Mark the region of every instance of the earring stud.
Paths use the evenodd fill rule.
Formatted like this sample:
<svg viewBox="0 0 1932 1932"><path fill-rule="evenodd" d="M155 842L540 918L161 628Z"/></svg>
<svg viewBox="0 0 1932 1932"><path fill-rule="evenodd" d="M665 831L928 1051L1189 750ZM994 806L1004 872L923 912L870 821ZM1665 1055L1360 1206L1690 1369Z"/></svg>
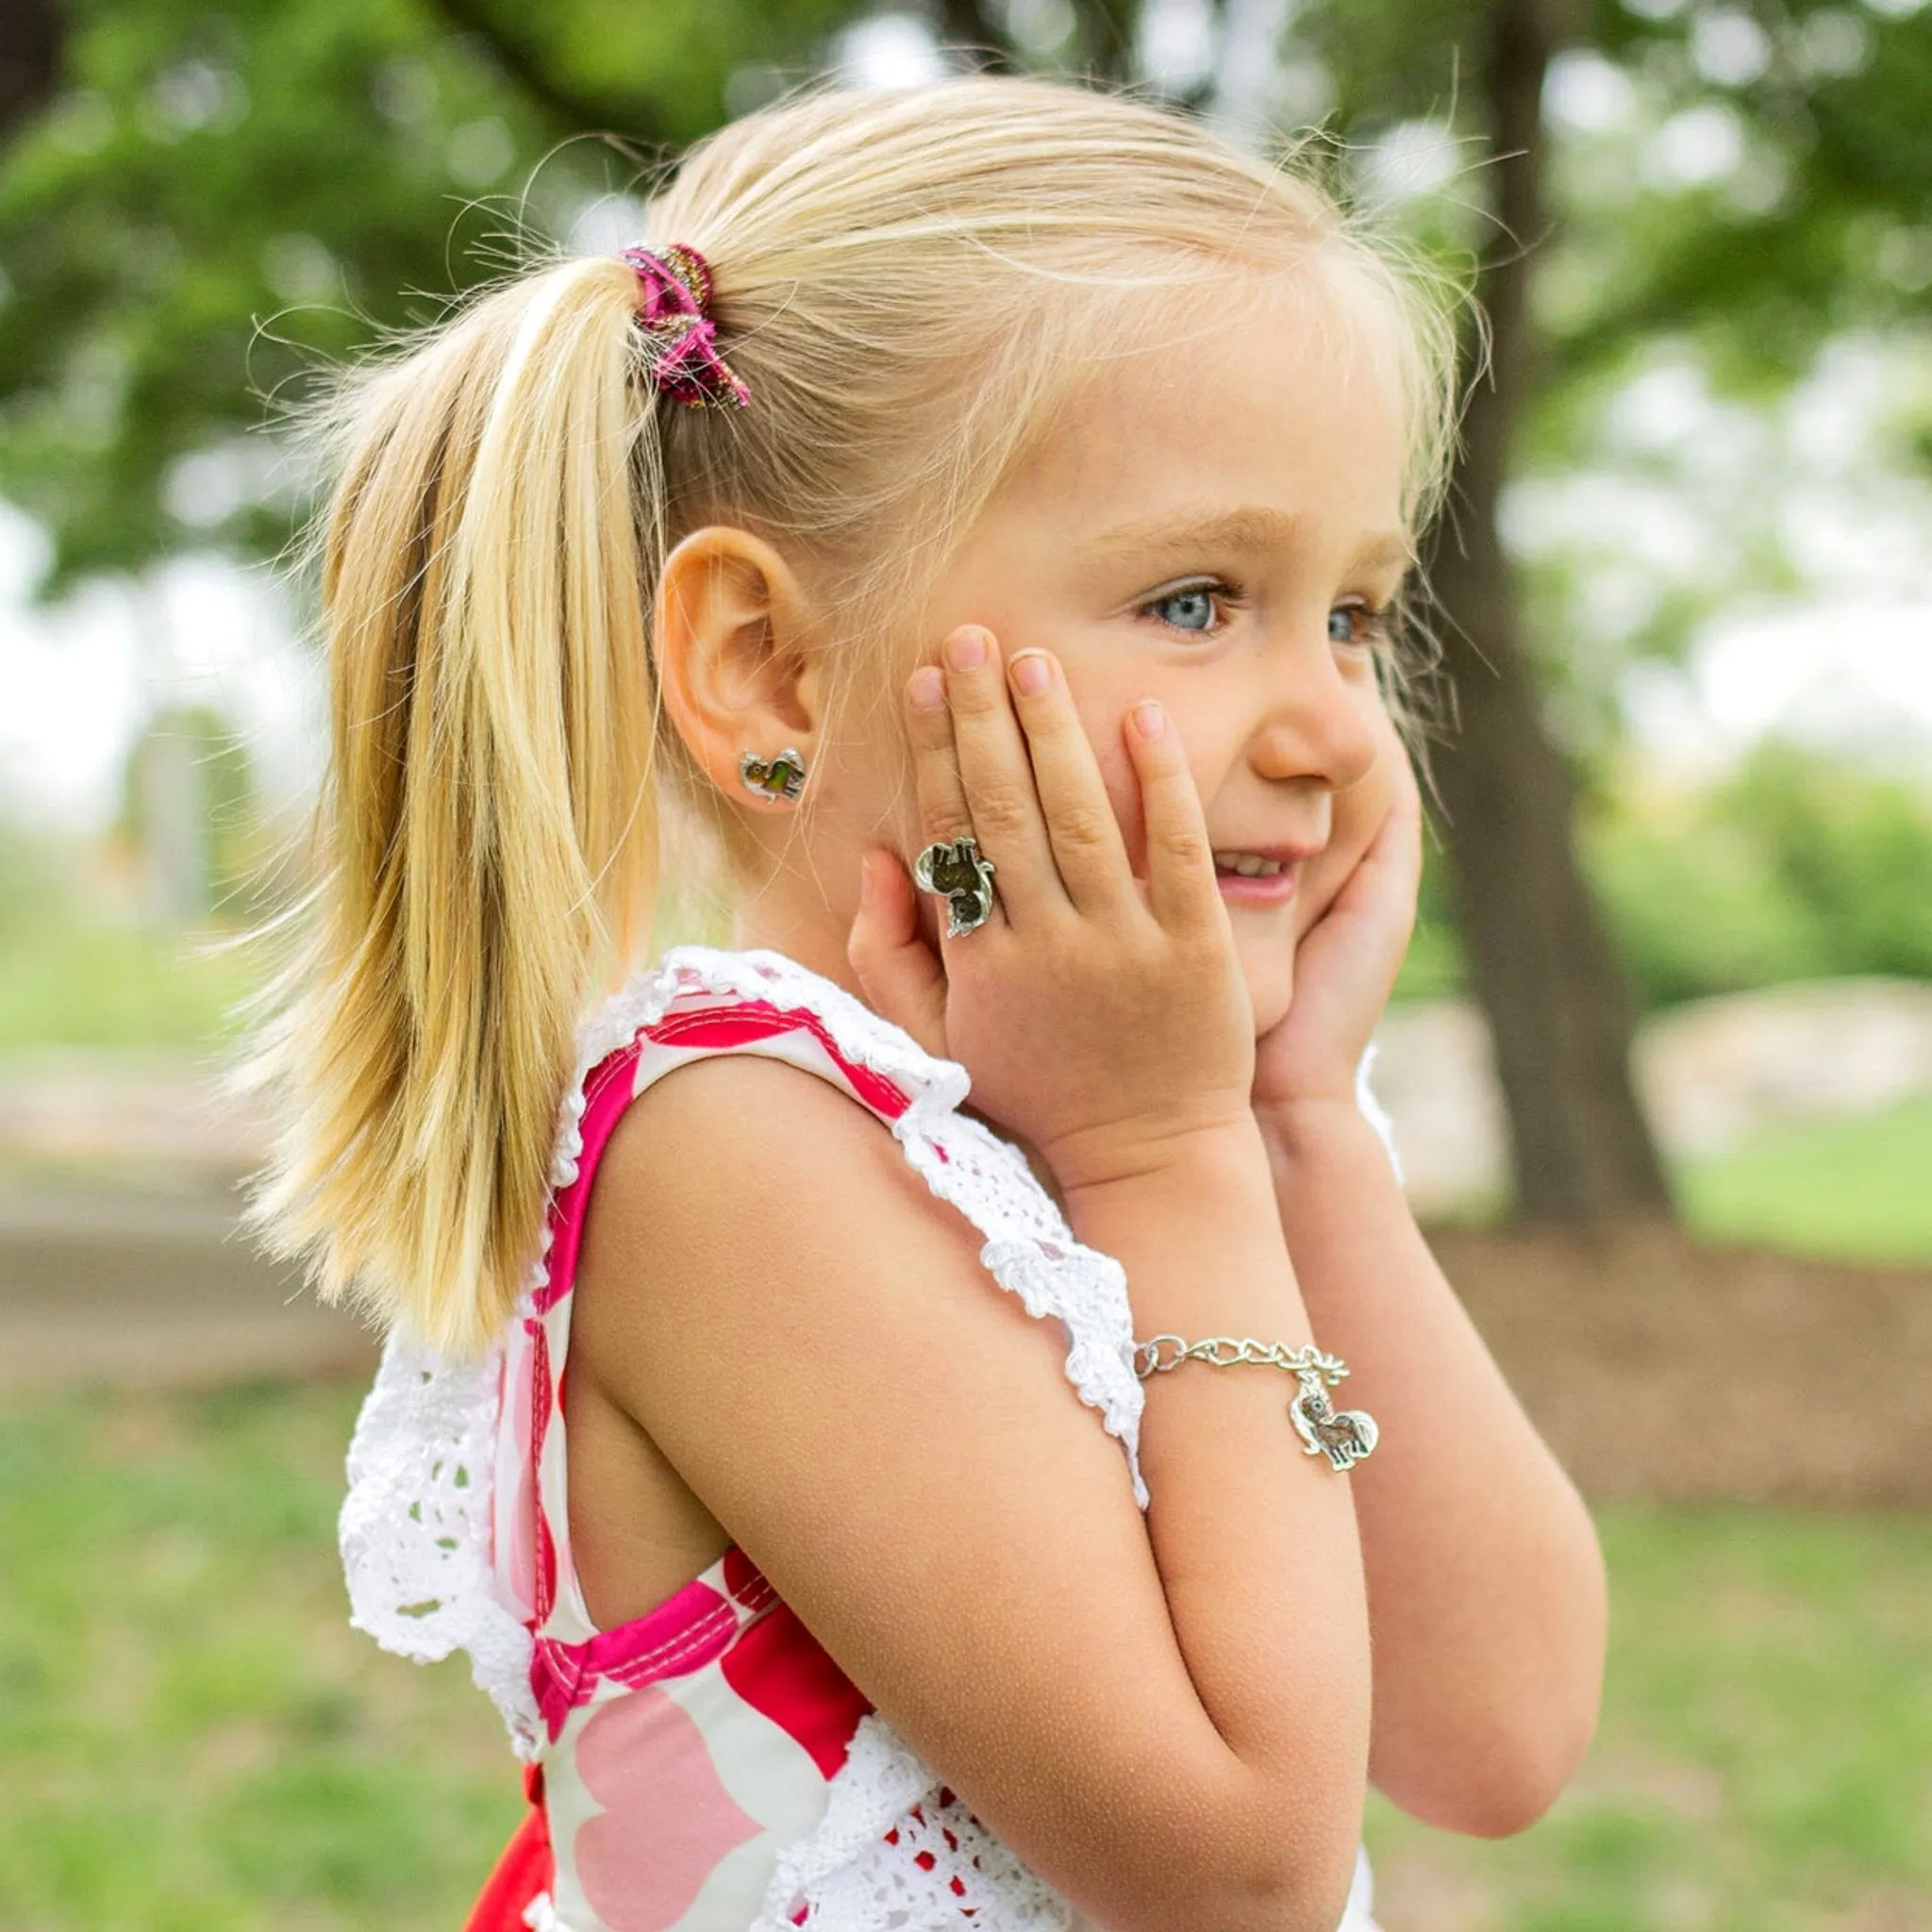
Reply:
<svg viewBox="0 0 1932 1932"><path fill-rule="evenodd" d="M788 747L768 760L748 750L741 758L741 774L746 788L758 795L792 801L801 795L806 776L806 768L803 758L796 749Z"/></svg>

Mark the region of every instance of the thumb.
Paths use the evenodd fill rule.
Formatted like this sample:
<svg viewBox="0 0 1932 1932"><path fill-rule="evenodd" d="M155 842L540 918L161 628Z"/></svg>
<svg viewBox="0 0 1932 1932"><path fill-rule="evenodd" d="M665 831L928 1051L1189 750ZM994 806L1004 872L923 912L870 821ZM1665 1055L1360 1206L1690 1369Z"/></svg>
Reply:
<svg viewBox="0 0 1932 1932"><path fill-rule="evenodd" d="M869 1004L937 1058L947 1058L945 1027L945 977L942 964L919 933L914 888L900 860L891 852L874 848L862 858L859 908L847 941L847 958Z"/></svg>

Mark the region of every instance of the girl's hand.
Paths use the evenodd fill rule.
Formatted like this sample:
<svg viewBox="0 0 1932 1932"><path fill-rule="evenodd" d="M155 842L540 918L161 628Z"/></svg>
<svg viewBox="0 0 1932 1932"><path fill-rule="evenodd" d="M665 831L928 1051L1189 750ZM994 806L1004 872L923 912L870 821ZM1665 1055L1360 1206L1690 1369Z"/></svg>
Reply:
<svg viewBox="0 0 1932 1932"><path fill-rule="evenodd" d="M1327 907L1298 943L1292 998L1284 1018L1257 1041L1253 1106L1265 1129L1270 1112L1309 1102L1342 1101L1354 1108L1357 1066L1387 1003L1413 930L1422 863L1420 791L1410 761L1391 722L1381 757L1389 761L1392 783L1388 810L1362 856Z"/></svg>
<svg viewBox="0 0 1932 1932"><path fill-rule="evenodd" d="M916 776L921 845L972 834L995 868L993 913L979 928L932 947L922 934L918 895L902 855L868 852L848 957L869 1001L932 1052L967 1067L975 1106L1038 1149L1068 1191L1157 1169L1205 1131L1252 1126L1253 1019L1191 773L1171 722L1152 704L1134 707L1122 727L1145 809L1147 881L1137 882L1095 759L1056 660L1045 652L1022 652L1007 675L991 635L970 625L947 640L944 673L924 665L908 680L906 715Z"/></svg>

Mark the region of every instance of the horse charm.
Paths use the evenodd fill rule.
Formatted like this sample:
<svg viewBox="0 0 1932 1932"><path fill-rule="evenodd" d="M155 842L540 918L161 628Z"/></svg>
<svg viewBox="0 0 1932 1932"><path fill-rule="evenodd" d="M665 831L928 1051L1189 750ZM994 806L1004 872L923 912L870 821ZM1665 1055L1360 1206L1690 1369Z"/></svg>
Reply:
<svg viewBox="0 0 1932 1932"><path fill-rule="evenodd" d="M948 843L941 841L929 845L919 854L913 869L914 881L922 891L946 897L948 904L947 938L958 938L977 928L991 916L993 903L993 863L980 856L975 841L969 835Z"/></svg>
<svg viewBox="0 0 1932 1932"><path fill-rule="evenodd" d="M802 792L806 771L802 756L793 748L786 748L766 761L748 750L741 758L741 774L747 787L756 792L774 798L796 800Z"/></svg>
<svg viewBox="0 0 1932 1932"><path fill-rule="evenodd" d="M1291 1404L1291 1415L1307 1456L1327 1455L1335 1471L1344 1473L1372 1453L1378 1439L1377 1425L1370 1415L1362 1411L1333 1409L1319 1372L1304 1371L1299 1374L1300 1391Z"/></svg>

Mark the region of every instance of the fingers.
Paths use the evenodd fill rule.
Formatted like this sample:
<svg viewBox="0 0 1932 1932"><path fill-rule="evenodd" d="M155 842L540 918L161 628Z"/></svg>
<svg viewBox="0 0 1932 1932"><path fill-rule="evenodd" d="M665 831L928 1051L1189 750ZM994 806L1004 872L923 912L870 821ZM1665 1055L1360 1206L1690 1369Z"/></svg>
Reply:
<svg viewBox="0 0 1932 1932"><path fill-rule="evenodd" d="M1009 694L998 642L982 627L968 625L947 638L942 654L952 735L952 753L972 829L983 856L997 866L996 890L1010 922L1023 925L1032 913L1065 904L1026 743Z"/></svg>
<svg viewBox="0 0 1932 1932"><path fill-rule="evenodd" d="M940 1058L946 1057L945 1008L946 981L943 967L919 931L915 888L897 857L889 851L867 851L862 860L859 907L847 942L847 957L868 1003L880 1014L910 1034L925 1050Z"/></svg>
<svg viewBox="0 0 1932 1932"><path fill-rule="evenodd" d="M1385 874L1391 888L1412 899L1419 889L1423 866L1423 810L1420 787L1406 747L1396 741L1384 753L1392 760L1389 807L1369 845L1361 864Z"/></svg>
<svg viewBox="0 0 1932 1932"><path fill-rule="evenodd" d="M1052 856L1066 893L1078 910L1091 915L1138 903L1124 842L1097 762L1058 663L1048 652L1028 649L1016 655L1009 664L1009 677Z"/></svg>
<svg viewBox="0 0 1932 1932"><path fill-rule="evenodd" d="M938 667L926 665L915 670L907 685L907 726L912 759L921 845L949 844L969 836L976 836L973 812L966 797L956 758L945 676ZM1007 904L1003 891L995 891L991 918L1002 920ZM996 883L1003 890L1008 882L1002 875Z"/></svg>
<svg viewBox="0 0 1932 1932"><path fill-rule="evenodd" d="M955 758L944 675L936 667L924 664L913 673L907 686L907 728L911 750L919 824L925 841L953 841L972 833L973 825Z"/></svg>
<svg viewBox="0 0 1932 1932"><path fill-rule="evenodd" d="M1226 919L1215 878L1212 856L1200 799L1179 739L1163 708L1150 698L1131 707L1122 730L1141 786L1151 910L1161 925L1172 932L1198 929Z"/></svg>
<svg viewBox="0 0 1932 1932"><path fill-rule="evenodd" d="M1396 761L1394 776L1394 796L1384 832L1393 842L1401 872L1413 891L1419 888L1424 860L1423 838L1424 813L1420 785L1406 747L1398 742L1392 754Z"/></svg>

